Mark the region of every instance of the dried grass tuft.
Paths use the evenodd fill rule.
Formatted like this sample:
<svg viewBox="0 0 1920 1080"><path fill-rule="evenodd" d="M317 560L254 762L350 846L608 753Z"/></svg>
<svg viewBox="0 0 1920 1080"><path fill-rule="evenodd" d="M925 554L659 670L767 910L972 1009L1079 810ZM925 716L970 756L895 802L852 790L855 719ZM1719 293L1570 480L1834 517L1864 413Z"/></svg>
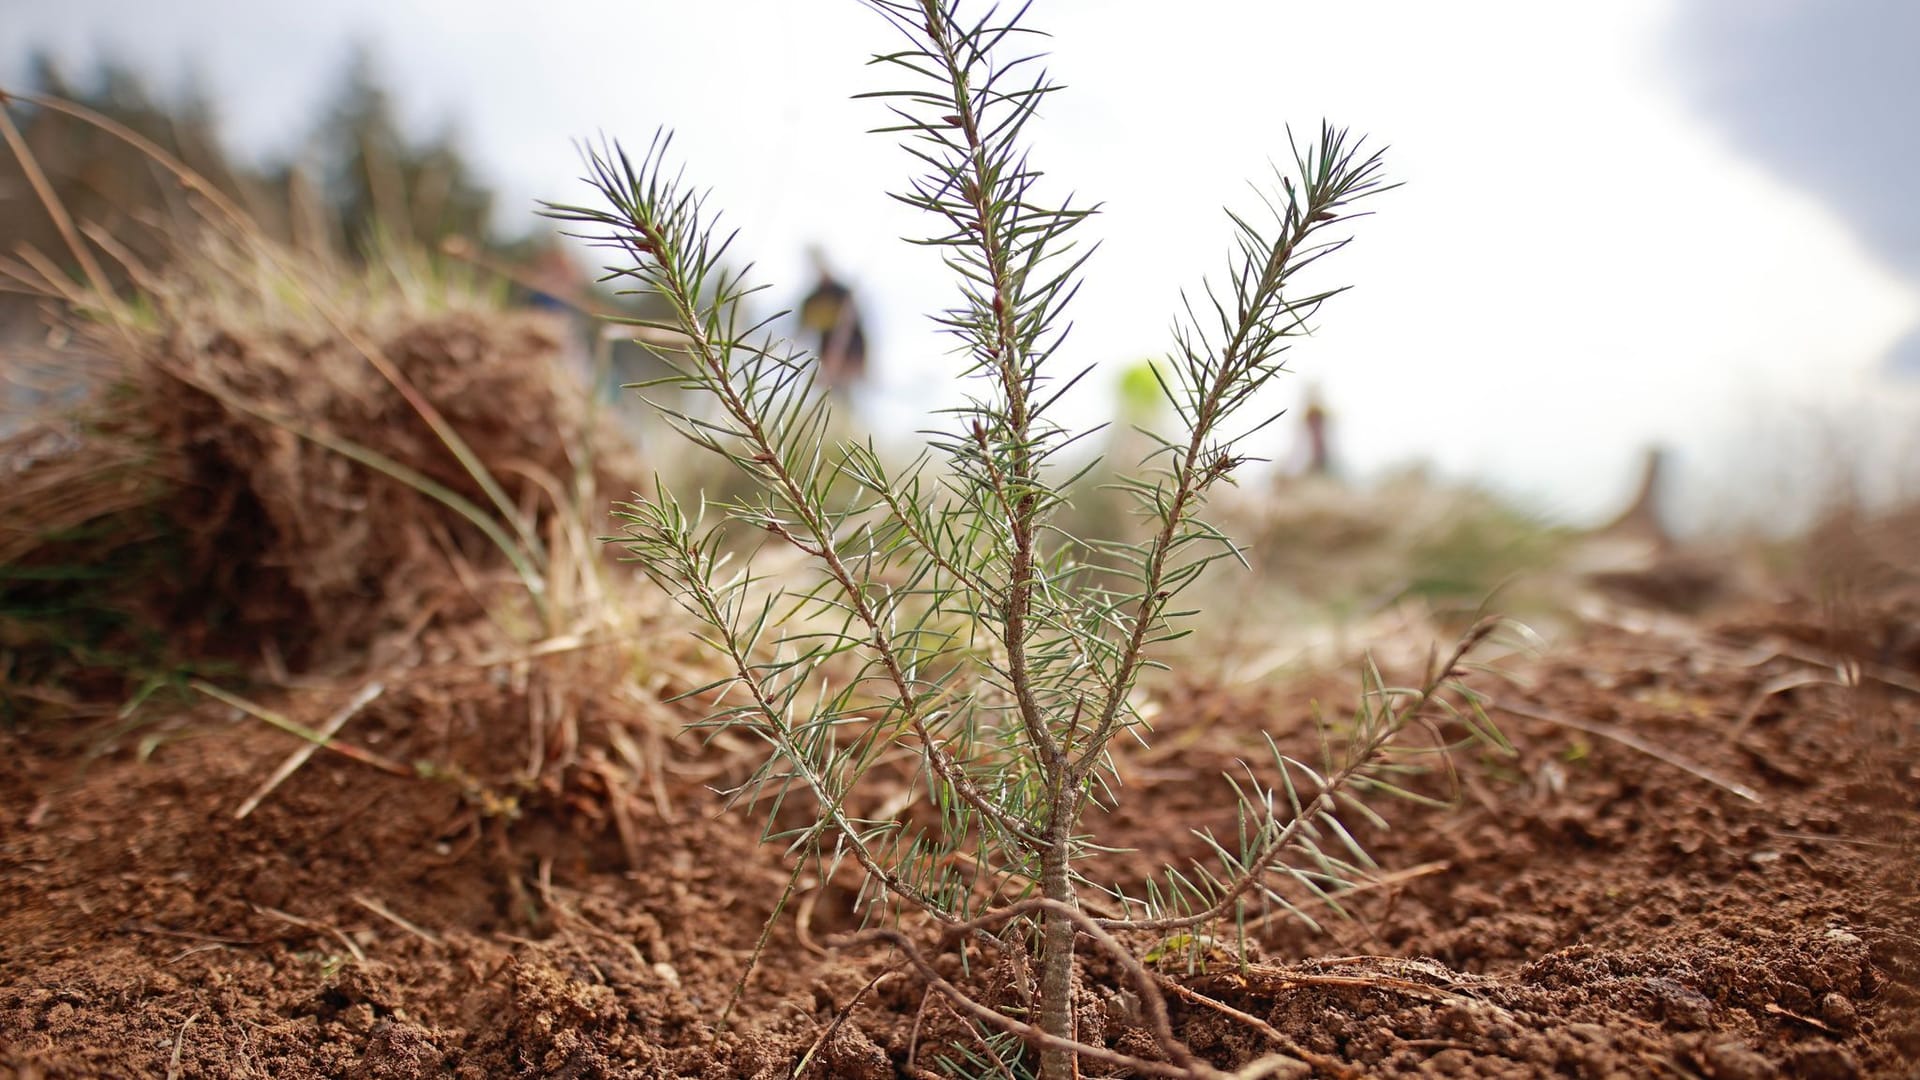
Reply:
<svg viewBox="0 0 1920 1080"><path fill-rule="evenodd" d="M591 538L600 492L626 493L637 470L630 452L588 422L583 391L564 361L563 328L545 314L498 310L479 294L440 293L448 302L428 308L417 295L382 296L377 275L344 280L337 265L292 269L288 253L217 239L204 242L151 282L138 307L110 320L68 316L69 353L89 357L93 372L77 404L19 425L0 444L0 618L15 680L86 684L82 671L270 661L296 672L337 673L365 664L372 645L425 627L486 617L518 619L527 639L565 630L573 609L596 596ZM8 357L20 378L47 356Z"/></svg>

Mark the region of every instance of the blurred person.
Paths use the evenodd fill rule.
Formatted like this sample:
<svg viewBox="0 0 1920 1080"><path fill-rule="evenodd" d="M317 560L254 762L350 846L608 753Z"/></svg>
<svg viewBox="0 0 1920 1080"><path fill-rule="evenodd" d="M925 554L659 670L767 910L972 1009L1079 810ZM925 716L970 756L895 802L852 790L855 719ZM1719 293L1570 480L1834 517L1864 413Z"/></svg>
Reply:
<svg viewBox="0 0 1920 1080"><path fill-rule="evenodd" d="M1310 477L1331 477L1334 473L1331 449L1330 414L1317 387L1310 386L1306 394L1300 427L1299 448L1296 452L1297 472Z"/></svg>
<svg viewBox="0 0 1920 1080"><path fill-rule="evenodd" d="M1168 403L1162 387L1161 361L1150 357L1137 360L1123 368L1115 384L1114 420L1108 436L1107 457L1121 468L1133 468L1147 461L1159 444L1147 432L1162 430Z"/></svg>
<svg viewBox="0 0 1920 1080"><path fill-rule="evenodd" d="M808 253L817 275L816 285L801 302L798 314L803 331L815 336L814 351L817 359L819 383L830 393L844 393L865 378L867 363L867 346L864 328L851 289L832 275L822 250L815 246Z"/></svg>

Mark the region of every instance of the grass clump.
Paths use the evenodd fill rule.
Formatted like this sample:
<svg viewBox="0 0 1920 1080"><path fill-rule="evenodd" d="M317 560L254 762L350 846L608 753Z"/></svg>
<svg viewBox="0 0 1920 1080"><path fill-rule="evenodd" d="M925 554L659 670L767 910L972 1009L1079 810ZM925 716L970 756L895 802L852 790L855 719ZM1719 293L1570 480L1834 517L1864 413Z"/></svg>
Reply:
<svg viewBox="0 0 1920 1080"><path fill-rule="evenodd" d="M72 715L119 708L146 690L237 670L319 677L348 676L391 661L427 628L493 618L524 642L575 631L601 581L584 511L599 490L628 488L621 451L597 425L565 359L564 328L541 314L503 310L497 284L420 249L397 244L363 265L273 238L233 200L151 141L111 119L59 99L33 99L48 115L125 143L181 188L183 209L156 231L169 245L162 260L139 258L103 229L70 218L50 183L37 184L46 212L72 240L71 271L30 248L0 263L0 278L55 310L53 344L0 353L0 380L56 390L27 398L0 429L0 630L0 701L9 715ZM14 142L26 171L41 175L25 145Z"/></svg>
<svg viewBox="0 0 1920 1080"><path fill-rule="evenodd" d="M1063 454L1080 436L1054 421L1055 404L1085 372L1061 372L1056 354L1089 251L1075 243L1094 209L1048 201L1022 135L1053 86L1033 55L1006 54L1028 35L1019 12L965 16L956 0L871 0L906 43L875 60L904 84L877 94L923 173L894 195L935 222L919 243L939 251L960 282L960 302L935 317L958 344L967 394L911 465L891 468L870 444L838 442L810 360L746 313L752 287L722 263L731 239L667 159L669 138L659 136L638 159L609 144L587 154L599 206L549 205L617 255L608 275L663 300L673 317L649 328L678 335L673 382L706 407L666 411L685 439L731 463L753 494L712 507L661 496L624 507L627 548L700 621L729 668L710 724L751 733L768 748L760 769L735 794L768 809L767 838L824 867L857 864L870 925L889 913L934 927L941 947L995 949L1034 974L1009 1001L990 1006L949 980L905 929L869 928L865 940L891 942L959 1012L1030 1056L983 1065L991 1075L1016 1067L1052 1080L1075 1076L1079 1060L1151 1075L1216 1075L1177 1037L1147 956L1203 958L1216 934L1259 909L1336 896L1371 867L1348 822L1380 822L1364 801L1375 794L1409 794L1400 775L1444 738L1412 745L1403 735L1455 721L1455 736L1499 743L1459 675L1492 624L1478 625L1414 687L1394 688L1369 669L1360 710L1334 729L1315 766L1274 751L1266 769L1238 781L1239 835L1208 838L1213 862L1172 868L1140 890L1089 878L1082 869L1101 846L1083 825L1089 808L1119 801L1115 740L1149 737L1134 691L1162 648L1187 632L1181 597L1215 562L1237 558L1235 543L1201 517L1210 493L1243 466L1242 439L1271 421L1256 402L1335 289L1307 285L1308 271L1345 246L1357 203L1385 189L1380 155L1330 125L1294 152L1258 218L1230 214L1235 252L1224 279L1187 300L1159 386L1178 424L1118 486L1147 527L1141 540L1071 536L1055 524L1075 476ZM1089 946L1124 969L1159 1056L1148 1059L1079 1037L1075 953ZM811 568L799 577L730 559L727 532L745 530ZM880 799L875 791L903 754L912 765L909 799Z"/></svg>

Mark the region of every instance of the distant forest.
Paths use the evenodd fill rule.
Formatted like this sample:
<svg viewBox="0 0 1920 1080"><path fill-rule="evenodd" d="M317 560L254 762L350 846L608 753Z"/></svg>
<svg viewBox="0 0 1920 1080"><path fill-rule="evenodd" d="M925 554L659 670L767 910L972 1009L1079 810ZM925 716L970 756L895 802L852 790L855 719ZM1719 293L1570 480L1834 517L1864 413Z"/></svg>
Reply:
<svg viewBox="0 0 1920 1080"><path fill-rule="evenodd" d="M527 265L550 240L540 229L502 235L491 218L495 195L476 175L451 134L416 137L401 129L392 98L365 52L354 55L294 154L287 159L249 167L222 145L212 105L200 91L160 96L140 72L111 59L76 77L43 52L31 59L25 85L4 88L15 93L55 96L103 115L163 148L246 208L267 233L306 250L324 250L350 261L366 260L383 245L396 244L432 251L457 236L500 263ZM186 219L183 188L142 151L98 127L19 99L6 108L52 191L76 221L96 224L141 265L165 260L176 224ZM17 153L0 151L0 253L10 257L27 251L63 264L67 250ZM21 315L19 295L0 295L0 320Z"/></svg>

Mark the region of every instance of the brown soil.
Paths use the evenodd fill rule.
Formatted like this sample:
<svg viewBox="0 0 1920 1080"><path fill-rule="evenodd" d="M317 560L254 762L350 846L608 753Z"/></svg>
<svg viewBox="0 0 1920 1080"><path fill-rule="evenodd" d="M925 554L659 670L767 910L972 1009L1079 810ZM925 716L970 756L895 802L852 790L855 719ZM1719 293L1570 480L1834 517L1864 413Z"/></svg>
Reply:
<svg viewBox="0 0 1920 1080"><path fill-rule="evenodd" d="M661 785L630 794L585 757L560 778L503 791L470 778L511 775L529 756L526 699L494 678L451 693L389 692L347 729L355 741L397 760L463 761L466 772L403 778L322 753L240 821L233 812L294 746L284 734L209 711L182 716L107 755L29 731L0 735L0 1066L22 1076L649 1076L758 1077L914 1075L975 1036L883 951L832 952L819 943L847 926L848 890L803 884L724 1033L719 1015L788 876L788 866L711 792L739 762L687 736L646 750ZM1388 883L1349 900L1354 921L1267 921L1252 930L1259 965L1169 976L1271 1026L1267 1033L1193 1001L1170 998L1176 1028L1204 1057L1230 1067L1292 1045L1321 1075L1907 1077L1920 1071L1920 912L1913 855L1920 812L1920 697L1866 679L1859 688L1813 684L1758 698L1770 679L1814 667L1765 644L1802 619L1786 611L1720 629L1591 627L1581 642L1520 665L1502 701L1551 720L1503 714L1518 757L1460 762L1462 800L1448 813L1388 807L1395 831L1367 837ZM1126 807L1103 823L1141 849L1119 869L1198 854L1189 825L1231 826L1221 771L1258 751L1260 730L1310 754L1309 696L1334 703L1351 689L1329 678L1244 691L1165 689L1154 747L1125 759ZM1086 967L1081 1036L1151 1056L1116 974L1095 958ZM991 997L1006 974L973 964L968 985Z"/></svg>

